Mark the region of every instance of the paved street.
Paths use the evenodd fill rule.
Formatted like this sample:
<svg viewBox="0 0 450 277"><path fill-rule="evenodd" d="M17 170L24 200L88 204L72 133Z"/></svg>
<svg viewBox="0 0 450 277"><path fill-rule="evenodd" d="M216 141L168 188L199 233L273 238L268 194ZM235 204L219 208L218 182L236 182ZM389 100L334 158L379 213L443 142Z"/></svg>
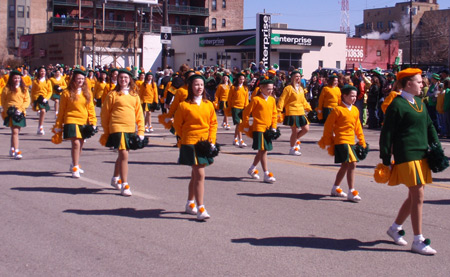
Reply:
<svg viewBox="0 0 450 277"><path fill-rule="evenodd" d="M50 129L53 124L54 112L50 111L45 122L46 135L36 136L37 114L29 109L28 126L22 130L19 146L25 157L19 162L8 157L10 130L4 127L0 127L0 173L1 177L0 200L2 230L0 234L0 276L7 276L448 276L450 271L450 170L434 175L434 184L426 186L423 225L424 235L431 239L432 245L439 253L433 257L422 256L409 252L413 237L410 220L404 225L409 246L403 247L393 244L386 233L407 194L405 186L390 187L373 182L373 168L379 162L378 143L379 131L364 130L371 149L368 158L357 165L356 189L360 191L362 202L354 203L330 197L329 193L339 166L334 164L334 159L316 145L323 128L314 124L302 142L301 157L287 156L290 131L285 127L281 127L282 135L274 144L274 150L269 153L269 167L278 181L273 185L250 179L246 172L256 152L250 148L251 140L247 139L249 147L242 149L232 146L233 132L219 128L218 142L224 145L214 164L206 169L206 186L205 205L212 218L206 222L196 222L195 216L184 214L190 171L190 167L177 165L178 149L173 147L176 139L160 125L155 123L149 146L144 149L130 152L129 181L133 194L130 198L123 197L109 185L117 153L98 144L99 133L86 143L80 163L85 172L81 179L72 179L68 169L71 163L69 142L52 145ZM446 153L450 156L450 140L442 140Z"/></svg>

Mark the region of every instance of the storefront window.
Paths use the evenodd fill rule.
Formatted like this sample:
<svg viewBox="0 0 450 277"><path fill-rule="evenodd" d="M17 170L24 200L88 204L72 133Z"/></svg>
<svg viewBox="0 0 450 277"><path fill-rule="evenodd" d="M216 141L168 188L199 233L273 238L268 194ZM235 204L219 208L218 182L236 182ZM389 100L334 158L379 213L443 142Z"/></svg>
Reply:
<svg viewBox="0 0 450 277"><path fill-rule="evenodd" d="M194 53L194 67L196 68L201 65L205 65L207 61L207 54L205 53Z"/></svg>
<svg viewBox="0 0 450 277"><path fill-rule="evenodd" d="M217 55L217 64L220 66L224 65L222 66L225 68L230 68L231 66L231 57L228 53L224 52L218 52Z"/></svg>
<svg viewBox="0 0 450 277"><path fill-rule="evenodd" d="M301 68L302 66L302 53L293 53L281 52L279 56L279 65L281 70L287 70L292 66L296 68Z"/></svg>
<svg viewBox="0 0 450 277"><path fill-rule="evenodd" d="M254 52L245 52L241 53L241 68L249 68L251 63L256 61L256 53Z"/></svg>

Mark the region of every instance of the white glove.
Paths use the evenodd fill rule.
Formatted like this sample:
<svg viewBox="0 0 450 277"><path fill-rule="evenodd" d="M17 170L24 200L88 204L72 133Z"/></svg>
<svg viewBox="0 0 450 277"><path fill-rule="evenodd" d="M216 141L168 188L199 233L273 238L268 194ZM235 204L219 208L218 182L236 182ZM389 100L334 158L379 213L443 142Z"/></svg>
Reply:
<svg viewBox="0 0 450 277"><path fill-rule="evenodd" d="M21 113L18 109L15 111L15 115L20 115Z"/></svg>
<svg viewBox="0 0 450 277"><path fill-rule="evenodd" d="M98 127L94 125L93 128L95 132L98 132Z"/></svg>
<svg viewBox="0 0 450 277"><path fill-rule="evenodd" d="M249 128L243 128L244 133L245 132L248 132L249 130Z"/></svg>
<svg viewBox="0 0 450 277"><path fill-rule="evenodd" d="M63 130L59 128L54 128L55 133L59 133Z"/></svg>
<svg viewBox="0 0 450 277"><path fill-rule="evenodd" d="M165 118L165 122L168 123L173 119L170 118Z"/></svg>
<svg viewBox="0 0 450 277"><path fill-rule="evenodd" d="M43 101L44 104L47 103L47 99L44 98Z"/></svg>
<svg viewBox="0 0 450 277"><path fill-rule="evenodd" d="M215 144L211 143L211 150L215 150L216 148Z"/></svg>
<svg viewBox="0 0 450 277"><path fill-rule="evenodd" d="M272 128L272 131L274 132L278 131L274 128Z"/></svg>
<svg viewBox="0 0 450 277"><path fill-rule="evenodd" d="M144 140L145 136L139 135L139 137L141 141Z"/></svg>

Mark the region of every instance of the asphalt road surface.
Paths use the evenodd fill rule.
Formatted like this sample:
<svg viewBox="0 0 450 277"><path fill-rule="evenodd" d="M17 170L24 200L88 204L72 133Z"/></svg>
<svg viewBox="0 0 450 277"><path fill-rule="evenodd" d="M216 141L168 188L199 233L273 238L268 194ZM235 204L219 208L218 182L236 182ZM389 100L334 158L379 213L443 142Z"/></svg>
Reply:
<svg viewBox="0 0 450 277"><path fill-rule="evenodd" d="M404 247L393 244L386 233L408 192L404 185L393 187L373 182L373 168L380 162L378 150L379 131L364 130L371 149L368 158L357 165L356 187L363 199L359 204L328 196L338 168L333 158L317 146L323 127L312 123L310 132L303 139L300 157L288 156L290 129L281 126L282 135L274 144L274 150L269 153L269 167L278 181L272 185L250 179L247 172L256 152L249 147L239 148L232 146L233 130L227 131L219 127L218 142L224 145L214 164L206 168L206 182L205 205L212 218L206 222L197 222L195 217L184 213L191 167L177 165L178 149L174 147L175 138L159 124L154 123L155 132L150 135L150 144L142 150L130 151L129 182L134 196L126 198L109 185L117 153L98 144L99 134L88 140L83 151L80 163L85 172L80 179L72 179L69 170L70 162L70 143L52 144L50 129L54 120L54 112L49 112L45 123L46 135L36 136L37 114L29 110L28 126L21 130L20 147L24 157L19 162L8 157L10 130L5 127L0 128L0 201L1 215L0 276L450 276L450 170L433 175L434 183L426 186L423 219L424 236L431 239L431 245L439 252L432 257L410 253L413 236L410 220L405 223L406 238L410 245ZM450 152L450 140L442 140L447 156ZM347 192L347 184L341 185ZM245 141L251 146L251 139Z"/></svg>

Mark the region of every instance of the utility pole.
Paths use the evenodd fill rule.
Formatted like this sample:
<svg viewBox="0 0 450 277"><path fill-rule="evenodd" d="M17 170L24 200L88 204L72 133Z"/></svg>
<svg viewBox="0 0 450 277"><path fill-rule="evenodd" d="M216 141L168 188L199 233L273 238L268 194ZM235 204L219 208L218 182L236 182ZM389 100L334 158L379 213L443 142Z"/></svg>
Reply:
<svg viewBox="0 0 450 277"><path fill-rule="evenodd" d="M93 9L94 7L93 14L93 18L94 16L93 23L93 28L92 45L92 66L95 71L96 62L95 61L95 45L96 27L96 22L97 14L96 10L97 4L96 6L97 0L92 0L93 4Z"/></svg>
<svg viewBox="0 0 450 277"><path fill-rule="evenodd" d="M138 22L137 24L138 16L138 9L137 4L135 4L134 29L134 63L132 71L133 71L133 75L136 76L136 72L135 68L137 67L137 46L138 28Z"/></svg>
<svg viewBox="0 0 450 277"><path fill-rule="evenodd" d="M77 56L77 64L82 64L81 50L82 46L81 35L81 0L78 0L78 44L77 42L78 47Z"/></svg>
<svg viewBox="0 0 450 277"><path fill-rule="evenodd" d="M168 21L168 0L164 0L163 3L163 26L169 26ZM162 68L163 70L166 68L167 64L167 44L162 44Z"/></svg>
<svg viewBox="0 0 450 277"><path fill-rule="evenodd" d="M410 0L410 7L409 11L410 15L410 58L409 56L410 61L410 65L412 65L412 60L413 44L413 40L412 23L412 16L413 12L412 7L412 0Z"/></svg>

